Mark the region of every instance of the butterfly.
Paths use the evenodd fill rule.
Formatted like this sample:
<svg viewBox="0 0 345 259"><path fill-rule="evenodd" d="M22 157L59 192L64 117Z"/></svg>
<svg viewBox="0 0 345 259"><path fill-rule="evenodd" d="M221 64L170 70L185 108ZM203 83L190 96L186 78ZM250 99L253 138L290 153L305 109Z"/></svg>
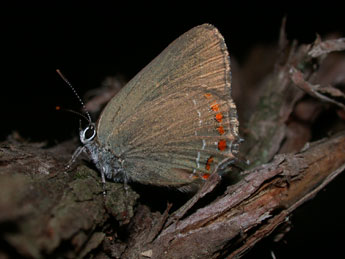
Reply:
<svg viewBox="0 0 345 259"><path fill-rule="evenodd" d="M188 191L192 186L205 180L217 169L217 173L224 170L228 164L233 162L238 151L239 138L236 106L231 96L231 82L230 59L224 39L215 26L208 24L203 24L188 31L174 41L160 54L123 87L120 92L111 99L102 112L97 122L93 123L90 118L88 125L80 131L80 140L84 146L75 153L74 157L85 150L101 173L103 184L106 178L125 183L132 181L143 184L176 188L183 191Z"/></svg>

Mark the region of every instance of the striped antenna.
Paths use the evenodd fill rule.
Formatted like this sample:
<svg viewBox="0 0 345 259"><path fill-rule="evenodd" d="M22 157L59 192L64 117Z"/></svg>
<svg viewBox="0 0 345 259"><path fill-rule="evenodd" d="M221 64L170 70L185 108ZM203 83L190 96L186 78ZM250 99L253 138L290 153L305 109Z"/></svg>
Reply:
<svg viewBox="0 0 345 259"><path fill-rule="evenodd" d="M72 90L82 106L83 110L87 117L90 124L92 122L91 117L89 113L86 108L85 104L84 103L73 86L72 85L67 79L61 72L59 69L56 69L56 71L59 75Z"/></svg>

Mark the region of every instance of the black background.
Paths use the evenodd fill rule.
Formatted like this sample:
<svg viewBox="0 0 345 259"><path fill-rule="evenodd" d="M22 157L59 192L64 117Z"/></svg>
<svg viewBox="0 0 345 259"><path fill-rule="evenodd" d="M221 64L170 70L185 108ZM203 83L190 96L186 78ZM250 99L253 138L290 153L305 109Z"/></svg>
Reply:
<svg viewBox="0 0 345 259"><path fill-rule="evenodd" d="M191 6L163 1L159 4L138 4L134 2L127 5L102 5L94 3L82 2L73 5L60 2L54 4L30 3L13 6L4 6L0 9L1 19L1 45L0 49L2 66L1 73L1 125L0 138L5 139L14 129L27 139L38 141L58 142L77 135L78 119L72 115L55 111L55 105L78 110L79 104L72 92L57 75L55 69L60 68L82 96L86 90L100 86L105 76L120 74L129 79L157 55L174 39L192 27L206 22L214 24L225 37L231 56L237 59L241 64L253 45L277 41L282 16L287 15L287 30L288 38L308 43L314 41L316 33L323 35L335 31L345 34L345 20L342 6L335 6L330 3L316 4L301 7L299 3L287 3L276 5L253 5L250 1L237 6L230 2L226 5L215 1L208 3L198 2ZM340 176L312 201L297 210L292 219L292 230L280 244L274 245L270 242L263 242L247 256L251 258L270 258L270 250L274 251L277 258L296 258L315 257L322 258L326 256L345 254L343 249L345 224L343 219L345 215L340 199L344 194L345 176Z"/></svg>

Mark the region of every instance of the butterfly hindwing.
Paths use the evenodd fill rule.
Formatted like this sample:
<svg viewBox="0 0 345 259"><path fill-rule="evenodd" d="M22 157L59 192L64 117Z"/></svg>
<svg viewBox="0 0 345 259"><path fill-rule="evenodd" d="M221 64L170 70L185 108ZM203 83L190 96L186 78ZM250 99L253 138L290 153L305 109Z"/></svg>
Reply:
<svg viewBox="0 0 345 259"><path fill-rule="evenodd" d="M157 57L131 80L107 105L101 115L97 125L98 130L97 141L104 147L123 159L125 172L130 179L144 183L168 186L181 186L188 184L201 177L206 178L221 161L234 158L233 149L238 139L238 124L235 105L231 98L230 60L224 40L216 28L208 24L195 27L187 32L173 42Z"/></svg>

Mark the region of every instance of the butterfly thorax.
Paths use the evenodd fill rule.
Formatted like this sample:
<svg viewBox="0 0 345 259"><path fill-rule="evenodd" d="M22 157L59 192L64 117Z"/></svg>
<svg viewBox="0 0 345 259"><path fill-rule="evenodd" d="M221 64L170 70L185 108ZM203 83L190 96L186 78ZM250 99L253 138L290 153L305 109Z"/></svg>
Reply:
<svg viewBox="0 0 345 259"><path fill-rule="evenodd" d="M80 131L80 139L88 153L89 153L90 157L98 169L101 173L103 178L104 176L109 179L113 179L116 182L127 182L127 178L123 168L123 160L108 149L103 147L98 143L96 135L96 131L94 126L95 125L91 124L83 130Z"/></svg>

